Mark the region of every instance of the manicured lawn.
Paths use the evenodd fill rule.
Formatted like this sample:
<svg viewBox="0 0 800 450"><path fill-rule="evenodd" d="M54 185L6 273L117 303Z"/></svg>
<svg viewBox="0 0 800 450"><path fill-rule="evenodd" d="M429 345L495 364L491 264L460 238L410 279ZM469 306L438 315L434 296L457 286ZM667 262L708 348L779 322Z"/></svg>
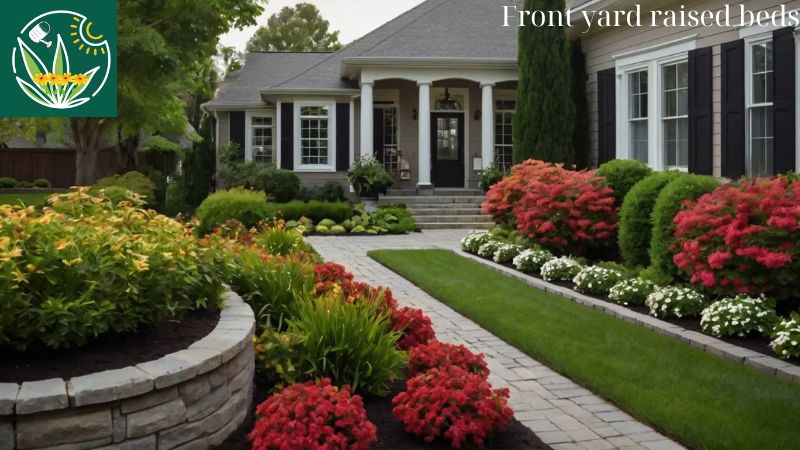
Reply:
<svg viewBox="0 0 800 450"><path fill-rule="evenodd" d="M438 299L528 354L620 406L624 410L691 447L699 449L787 449L800 447L800 386L731 362L605 314L551 295L448 251L438 250L398 251L371 251L371 257L408 279Z"/></svg>
<svg viewBox="0 0 800 450"><path fill-rule="evenodd" d="M20 202L28 206L34 206L42 204L49 196L54 195L52 192L42 193L35 193L9 194L0 194L0 205L11 204L19 204Z"/></svg>

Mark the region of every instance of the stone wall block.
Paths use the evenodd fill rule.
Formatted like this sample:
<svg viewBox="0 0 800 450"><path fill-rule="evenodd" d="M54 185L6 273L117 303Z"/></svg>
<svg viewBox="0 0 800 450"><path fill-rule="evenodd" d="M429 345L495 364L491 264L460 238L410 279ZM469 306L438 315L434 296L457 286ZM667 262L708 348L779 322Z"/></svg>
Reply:
<svg viewBox="0 0 800 450"><path fill-rule="evenodd" d="M144 410L133 413L127 416L127 436L131 438L143 436L173 427L186 421L187 415L187 410L181 398L177 398L169 402Z"/></svg>
<svg viewBox="0 0 800 450"><path fill-rule="evenodd" d="M127 417L121 413L119 408L112 409L113 436L113 442L117 443L122 441L125 439L127 432Z"/></svg>
<svg viewBox="0 0 800 450"><path fill-rule="evenodd" d="M15 447L15 433L13 425L10 423L0 423L0 450L13 450Z"/></svg>
<svg viewBox="0 0 800 450"><path fill-rule="evenodd" d="M16 402L15 414L30 414L40 412L67 408L69 405L65 381L60 378L53 379L30 382L24 382L19 391Z"/></svg>
<svg viewBox="0 0 800 450"><path fill-rule="evenodd" d="M169 355L157 360L139 364L135 367L151 375L155 380L155 388L161 389L178 384L193 378L197 375L197 368L192 362Z"/></svg>
<svg viewBox="0 0 800 450"><path fill-rule="evenodd" d="M175 427L158 433L158 450L170 450L180 445L197 439L205 434L203 427L201 422L190 422L179 425Z"/></svg>
<svg viewBox="0 0 800 450"><path fill-rule="evenodd" d="M154 389L154 377L134 367L127 367L121 369L111 370L73 378L68 383L68 389L71 402L74 406L80 406L110 402L144 394Z"/></svg>
<svg viewBox="0 0 800 450"><path fill-rule="evenodd" d="M157 443L155 434L143 438L132 440L127 440L121 443L116 444L99 448L98 450L156 450L156 445Z"/></svg>
<svg viewBox="0 0 800 450"><path fill-rule="evenodd" d="M194 421L206 417L218 409L229 397L229 393L227 385L222 385L211 391L208 395L207 395L196 402L187 406L186 410L186 414L189 421Z"/></svg>
<svg viewBox="0 0 800 450"><path fill-rule="evenodd" d="M18 393L20 389L20 385L15 383L0 383L0 416L5 415L10 415L14 413Z"/></svg>
<svg viewBox="0 0 800 450"><path fill-rule="evenodd" d="M41 447L49 447L62 444L74 444L88 441L103 440L97 446L111 442L112 436L112 414L110 410L98 410L82 412L72 410L63 412L22 416L17 419L16 430L17 448L26 449Z"/></svg>
<svg viewBox="0 0 800 450"><path fill-rule="evenodd" d="M145 395L125 400L121 404L121 411L123 414L127 414L158 405L166 403L178 397L178 388L176 387L160 390Z"/></svg>
<svg viewBox="0 0 800 450"><path fill-rule="evenodd" d="M180 394L185 404L189 405L197 401L201 398L210 393L211 389L207 376L201 376L183 383L179 387Z"/></svg>

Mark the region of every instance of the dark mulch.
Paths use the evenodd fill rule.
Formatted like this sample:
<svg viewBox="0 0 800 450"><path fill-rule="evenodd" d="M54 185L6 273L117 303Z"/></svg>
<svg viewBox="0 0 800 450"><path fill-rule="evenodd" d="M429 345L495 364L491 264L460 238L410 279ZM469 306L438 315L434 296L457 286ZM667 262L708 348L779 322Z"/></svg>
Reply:
<svg viewBox="0 0 800 450"><path fill-rule="evenodd" d="M153 360L184 349L210 333L218 323L220 314L217 308L187 312L181 318L168 320L154 326L144 328L135 333L113 334L103 335L93 340L87 345L79 348L56 350L41 348L31 348L24 352L9 350L0 351L0 382L19 382L58 378L68 379L74 377L107 370L117 369Z"/></svg>
<svg viewBox="0 0 800 450"><path fill-rule="evenodd" d="M391 401L392 397L403 390L405 386L404 380L392 384L392 392L390 396L384 398L371 396L364 399L368 419L376 425L379 440L369 448L376 450L443 450L453 448L444 442L426 443L421 439L409 434L404 431L402 424L393 417ZM486 450L527 450L550 449L546 444L542 443L534 433L516 420L509 424L505 431L495 436L488 444ZM221 445L215 449L250 449L250 444L246 437L253 427L254 417L249 415L243 425ZM256 382L254 393L253 408L266 398L267 389Z"/></svg>

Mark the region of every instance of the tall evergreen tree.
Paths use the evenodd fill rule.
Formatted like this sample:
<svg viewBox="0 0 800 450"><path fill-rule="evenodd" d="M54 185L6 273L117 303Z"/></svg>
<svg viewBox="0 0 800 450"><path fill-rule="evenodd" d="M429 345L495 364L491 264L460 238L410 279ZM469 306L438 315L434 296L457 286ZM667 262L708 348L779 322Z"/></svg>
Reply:
<svg viewBox="0 0 800 450"><path fill-rule="evenodd" d="M571 95L572 78L570 65L571 55L567 38L564 28L559 26L545 27L536 27L528 25L519 29L519 76L517 110L514 122L514 139L515 157L518 162L530 158L559 163L573 164L574 160L573 131L575 126L575 108ZM565 11L565 0L525 0L524 9L530 11L536 10L547 11Z"/></svg>

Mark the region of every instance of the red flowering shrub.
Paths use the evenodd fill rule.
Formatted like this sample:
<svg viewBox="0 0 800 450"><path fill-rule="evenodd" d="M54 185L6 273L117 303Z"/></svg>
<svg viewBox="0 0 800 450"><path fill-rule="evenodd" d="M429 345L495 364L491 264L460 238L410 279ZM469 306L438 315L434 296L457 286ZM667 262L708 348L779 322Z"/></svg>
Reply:
<svg viewBox="0 0 800 450"><path fill-rule="evenodd" d="M677 241L673 248L678 252L673 259L680 273L688 276L691 281L719 295L732 295L737 293L764 294L777 298L789 298L800 284L800 181L787 176L770 179L753 179L723 186L701 198L695 203L676 215L674 222L677 226L675 234Z"/></svg>
<svg viewBox="0 0 800 450"><path fill-rule="evenodd" d="M315 280L314 289L316 295L321 296L330 292L339 287L345 300L351 303L358 299L365 300L384 302L387 310L393 313L397 310L397 303L390 289L381 287L374 287L366 283L358 282L354 281L355 277L342 266L335 263L325 263L315 265Z"/></svg>
<svg viewBox="0 0 800 450"><path fill-rule="evenodd" d="M452 365L439 369L432 369L407 380L406 391L399 394L392 401L394 406L393 413L403 424L407 432L423 437L426 442L432 442L441 436L447 439L454 448L461 448L464 444L483 447L486 441L494 432L502 431L513 417L513 412L507 405L509 394L508 389L493 389L490 383L482 376Z"/></svg>
<svg viewBox="0 0 800 450"><path fill-rule="evenodd" d="M425 315L422 310L405 307L394 311L392 318L392 330L404 333L401 338L397 343L398 348L407 351L418 346L425 344L434 339L435 335L430 318Z"/></svg>
<svg viewBox="0 0 800 450"><path fill-rule="evenodd" d="M617 225L617 213L612 190L606 187L605 180L592 172L582 171L569 171L558 166L538 161L527 161L511 170L512 174L491 189L483 206L484 212L493 216L500 223L515 223L519 233L546 247L552 248L567 247L573 253L578 253L589 247L598 246L613 239Z"/></svg>
<svg viewBox="0 0 800 450"><path fill-rule="evenodd" d="M352 273L348 272L344 266L334 263L323 263L315 265L315 287L318 292L327 292L333 284L340 284L353 281L355 277Z"/></svg>
<svg viewBox="0 0 800 450"><path fill-rule="evenodd" d="M409 358L409 373L411 377L434 368L441 368L451 366L456 366L473 373L481 375L485 378L489 376L489 370L482 354L478 355L474 354L463 345L455 345L437 341L433 341L425 345L421 345L414 348L410 351Z"/></svg>
<svg viewBox="0 0 800 450"><path fill-rule="evenodd" d="M368 421L361 397L357 395L351 395L349 387L341 389L331 385L330 379L323 379L317 383L297 384L288 387L268 399L257 407L256 413L258 417L254 429L248 436L254 450L310 450L314 449L327 450L366 450L377 439L376 426Z"/></svg>

